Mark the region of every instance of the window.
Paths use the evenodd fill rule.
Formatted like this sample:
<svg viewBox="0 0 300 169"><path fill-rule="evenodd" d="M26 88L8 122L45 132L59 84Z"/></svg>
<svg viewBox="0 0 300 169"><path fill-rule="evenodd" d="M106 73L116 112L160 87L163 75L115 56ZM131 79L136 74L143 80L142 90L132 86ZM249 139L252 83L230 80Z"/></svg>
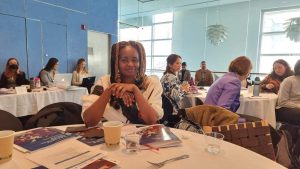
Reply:
<svg viewBox="0 0 300 169"><path fill-rule="evenodd" d="M141 42L144 46L147 58L146 59L146 74L152 74L157 75L161 77L166 67L166 59L169 54L171 54L172 48L172 35L173 17L173 13L165 13L152 16L152 23L153 24L137 28L121 28L119 32L120 32L120 41L124 40L126 41L131 40L135 40Z"/></svg>
<svg viewBox="0 0 300 169"><path fill-rule="evenodd" d="M300 17L300 8L297 9L281 10L266 12L263 13L263 19L261 39L260 57L259 72L264 73L270 73L272 70L272 64L275 60L279 59L283 59L287 61L290 65L292 69L299 58L300 60L300 42L295 42L286 37L285 28L289 18Z"/></svg>

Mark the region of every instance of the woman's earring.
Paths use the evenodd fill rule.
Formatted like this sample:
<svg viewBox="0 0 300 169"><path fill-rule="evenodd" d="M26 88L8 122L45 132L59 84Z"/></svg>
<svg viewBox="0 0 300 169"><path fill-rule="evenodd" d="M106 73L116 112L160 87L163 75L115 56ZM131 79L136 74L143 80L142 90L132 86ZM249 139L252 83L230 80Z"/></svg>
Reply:
<svg viewBox="0 0 300 169"><path fill-rule="evenodd" d="M119 83L121 82L121 75L119 71L119 69L116 74L116 82Z"/></svg>
<svg viewBox="0 0 300 169"><path fill-rule="evenodd" d="M136 80L136 84L140 85L139 84L141 83L142 79L142 78L140 74L140 72L138 72L136 78L135 82Z"/></svg>

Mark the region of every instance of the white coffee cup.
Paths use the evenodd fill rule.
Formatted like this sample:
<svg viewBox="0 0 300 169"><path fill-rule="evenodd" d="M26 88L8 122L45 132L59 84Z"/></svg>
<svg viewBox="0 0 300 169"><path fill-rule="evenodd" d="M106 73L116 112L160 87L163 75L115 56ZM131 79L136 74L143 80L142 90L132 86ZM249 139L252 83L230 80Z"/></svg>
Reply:
<svg viewBox="0 0 300 169"><path fill-rule="evenodd" d="M2 130L4 131L0 131L0 164L1 164L8 161L12 159L13 148L14 138L14 133L16 132L9 130Z"/></svg>
<svg viewBox="0 0 300 169"><path fill-rule="evenodd" d="M104 123L103 122L104 135L104 139L107 146L114 146L119 144L120 142L121 133L121 129L123 125L123 123L119 121L109 121Z"/></svg>

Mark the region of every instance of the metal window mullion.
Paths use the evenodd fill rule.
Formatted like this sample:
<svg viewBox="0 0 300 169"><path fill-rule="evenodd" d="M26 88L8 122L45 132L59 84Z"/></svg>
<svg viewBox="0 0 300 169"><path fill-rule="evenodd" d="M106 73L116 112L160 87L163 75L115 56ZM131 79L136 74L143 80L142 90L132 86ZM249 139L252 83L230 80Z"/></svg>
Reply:
<svg viewBox="0 0 300 169"><path fill-rule="evenodd" d="M153 56L154 50L154 40L153 42L154 34L154 27L153 20L153 16L152 16L151 31L151 69L150 73L153 74L154 60Z"/></svg>
<svg viewBox="0 0 300 169"><path fill-rule="evenodd" d="M279 31L275 32L263 32L262 35L284 35L285 33L285 31Z"/></svg>
<svg viewBox="0 0 300 169"><path fill-rule="evenodd" d="M156 25L165 24L169 24L174 22L172 21L168 21L164 22L154 23Z"/></svg>
<svg viewBox="0 0 300 169"><path fill-rule="evenodd" d="M171 38L168 38L164 39L153 39L153 41L166 41L173 40Z"/></svg>
<svg viewBox="0 0 300 169"><path fill-rule="evenodd" d="M279 53L275 54L260 54L260 56L300 56L300 53L295 53L291 54L285 53Z"/></svg>

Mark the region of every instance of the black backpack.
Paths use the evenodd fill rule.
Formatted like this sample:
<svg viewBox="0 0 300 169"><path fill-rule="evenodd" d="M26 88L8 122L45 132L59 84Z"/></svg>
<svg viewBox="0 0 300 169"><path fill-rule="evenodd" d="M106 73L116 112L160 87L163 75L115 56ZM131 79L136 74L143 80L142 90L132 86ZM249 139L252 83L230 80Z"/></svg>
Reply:
<svg viewBox="0 0 300 169"><path fill-rule="evenodd" d="M55 103L47 106L43 108L35 115L28 120L25 126L25 129L29 129L39 127L59 126L61 125L82 124L83 124L83 121L81 117L82 106L75 103L69 102L58 102L60 103Z"/></svg>
<svg viewBox="0 0 300 169"><path fill-rule="evenodd" d="M290 169L299 169L300 167L300 126L297 126L289 124L283 124L278 131L278 132L281 136L281 137L278 144L277 145L276 157L276 161L282 165Z"/></svg>

